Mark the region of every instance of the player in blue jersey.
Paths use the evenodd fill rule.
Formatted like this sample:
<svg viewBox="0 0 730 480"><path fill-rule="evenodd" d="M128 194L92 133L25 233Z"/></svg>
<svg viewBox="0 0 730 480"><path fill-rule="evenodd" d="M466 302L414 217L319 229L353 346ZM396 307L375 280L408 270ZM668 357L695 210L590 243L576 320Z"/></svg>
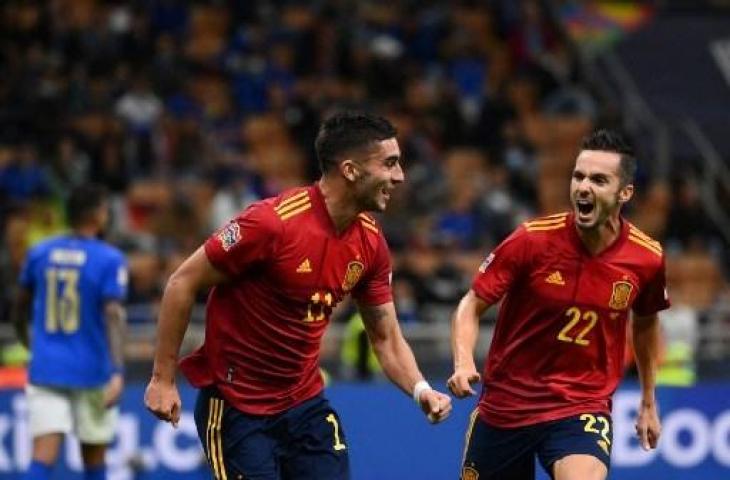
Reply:
<svg viewBox="0 0 730 480"><path fill-rule="evenodd" d="M72 191L67 203L67 215L72 230L70 234L52 238L37 245L28 254L20 276L20 286L16 294L14 318L19 337L31 349L27 394L30 432L33 439L32 462L25 478L33 480L49 480L65 433L73 431L80 441L86 480L101 480L106 478L104 454L114 435L118 413L117 403L123 388L123 336L126 315L123 303L127 288L127 266L122 252L99 239L108 219L108 205L104 188L88 184ZM27 322L32 319L29 342Z"/></svg>

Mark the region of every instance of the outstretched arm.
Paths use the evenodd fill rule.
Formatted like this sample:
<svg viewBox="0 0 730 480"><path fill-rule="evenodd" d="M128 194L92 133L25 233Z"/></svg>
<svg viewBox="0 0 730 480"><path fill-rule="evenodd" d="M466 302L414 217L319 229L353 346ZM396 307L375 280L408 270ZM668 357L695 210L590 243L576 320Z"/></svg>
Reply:
<svg viewBox="0 0 730 480"><path fill-rule="evenodd" d="M473 290L469 290L461 300L452 318L452 345L454 364L454 372L447 383L451 392L458 398L463 398L476 394L471 385L480 381L481 377L476 368L474 360L474 353L479 331L479 318L489 306L475 294Z"/></svg>
<svg viewBox="0 0 730 480"><path fill-rule="evenodd" d="M397 318L394 304L390 302L382 305L372 306L360 304L359 309L364 322L365 328L376 355L387 377L407 394L413 395L415 400L433 423L437 423L447 418L451 410L451 401L448 395L435 391L428 386L418 367L412 351L402 334Z"/></svg>
<svg viewBox="0 0 730 480"><path fill-rule="evenodd" d="M157 343L155 351L152 377L145 393L145 406L159 418L176 425L179 419L181 404L179 394L175 385L175 375L179 351L188 323L197 292L226 281L227 277L213 267L206 255L203 247L199 247L171 276L162 297L157 332Z"/></svg>
<svg viewBox="0 0 730 480"><path fill-rule="evenodd" d="M642 447L646 450L656 448L661 431L661 426L655 394L657 359L660 329L658 315L654 314L645 316L633 315L632 330L633 343L641 391L641 403L639 407L636 428Z"/></svg>

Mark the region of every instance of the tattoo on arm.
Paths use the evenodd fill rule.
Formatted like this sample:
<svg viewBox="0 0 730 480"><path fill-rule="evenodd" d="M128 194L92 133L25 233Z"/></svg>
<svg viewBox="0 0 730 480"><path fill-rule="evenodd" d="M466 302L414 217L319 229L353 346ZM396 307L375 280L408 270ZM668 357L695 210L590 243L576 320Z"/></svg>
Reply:
<svg viewBox="0 0 730 480"><path fill-rule="evenodd" d="M376 307L367 306L365 307L361 306L360 310L364 320L371 322L376 322L388 316L388 310L382 306L374 306Z"/></svg>
<svg viewBox="0 0 730 480"><path fill-rule="evenodd" d="M126 331L126 309L118 302L109 302L105 307L105 315L107 326L108 339L113 363L116 367L122 368L124 362L124 343Z"/></svg>
<svg viewBox="0 0 730 480"><path fill-rule="evenodd" d="M392 337L392 329L393 325L387 321L391 315L395 315L394 307L387 308L390 304L375 306L367 306L359 305L359 307L366 330L371 341L374 344ZM393 321L397 324L397 320L393 317Z"/></svg>

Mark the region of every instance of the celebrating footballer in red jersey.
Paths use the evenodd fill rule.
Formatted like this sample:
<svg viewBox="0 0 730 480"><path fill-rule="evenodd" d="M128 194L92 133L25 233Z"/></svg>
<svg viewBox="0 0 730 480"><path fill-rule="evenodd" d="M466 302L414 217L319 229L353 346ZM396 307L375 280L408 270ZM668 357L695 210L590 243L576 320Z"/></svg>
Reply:
<svg viewBox="0 0 730 480"><path fill-rule="evenodd" d="M461 398L475 393L470 385L481 379L473 360L479 317L488 307L501 301L496 327L483 373L484 388L470 425L461 478L498 479L533 479L535 455L554 479L605 479L609 465L612 435L611 422L611 398L621 378L629 315L633 311L633 335L642 391L637 431L645 448L655 447L660 430L654 395L655 357L658 329L657 312L669 307L665 284L664 258L660 245L620 216L620 208L632 197L636 162L629 149L615 133L599 131L585 139L574 169L570 192L575 211L552 215L524 223L486 258L474 279L473 286L459 304L453 320L454 372L448 383L452 393Z"/></svg>
<svg viewBox="0 0 730 480"><path fill-rule="evenodd" d="M357 303L374 350L387 376L414 400L433 423L443 421L451 411L450 397L430 388L419 371L412 352L401 334L391 295L391 265L387 244L375 219L367 211L384 211L394 188L404 180L395 129L387 120L367 114L340 113L322 123L315 145L323 177L314 185L287 191L278 196L255 203L214 234L170 277L162 300L153 374L145 393L145 405L157 417L175 424L179 421L181 402L174 380L178 353L197 291L211 287L206 310L206 342L181 362L181 369L192 385L200 389L195 409L196 426L215 479L252 478L259 480L349 479L348 445L337 415L322 394L323 384L319 369L320 344L334 307L350 293Z"/></svg>
<svg viewBox="0 0 730 480"><path fill-rule="evenodd" d="M369 305L382 305L392 301L389 279L391 268L387 244L374 219L363 212L339 236L333 229L319 185L290 190L279 196L253 205L208 240L204 247L207 258L215 268L238 281L230 285L213 287L208 300L207 315L217 321L206 322L206 343L181 363L181 369L193 385L199 388L214 384L225 398L239 410L253 414L276 414L318 394L324 388L319 368L320 343L333 308L350 292L359 301Z"/></svg>

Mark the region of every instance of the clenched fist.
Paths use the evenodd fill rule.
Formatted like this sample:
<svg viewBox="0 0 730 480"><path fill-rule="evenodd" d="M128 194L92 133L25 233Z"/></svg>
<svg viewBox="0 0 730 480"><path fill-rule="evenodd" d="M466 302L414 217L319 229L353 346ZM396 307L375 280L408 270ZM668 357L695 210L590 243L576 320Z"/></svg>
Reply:
<svg viewBox="0 0 730 480"><path fill-rule="evenodd" d="M147 409L158 418L171 423L173 427L177 427L180 417L181 411L181 401L179 393L174 381L165 381L153 377L146 388L144 402Z"/></svg>
<svg viewBox="0 0 730 480"><path fill-rule="evenodd" d="M458 368L447 381L447 385L452 394L456 397L460 399L475 395L476 391L472 387L472 385L481 381L481 377L475 367L471 366L472 367Z"/></svg>

